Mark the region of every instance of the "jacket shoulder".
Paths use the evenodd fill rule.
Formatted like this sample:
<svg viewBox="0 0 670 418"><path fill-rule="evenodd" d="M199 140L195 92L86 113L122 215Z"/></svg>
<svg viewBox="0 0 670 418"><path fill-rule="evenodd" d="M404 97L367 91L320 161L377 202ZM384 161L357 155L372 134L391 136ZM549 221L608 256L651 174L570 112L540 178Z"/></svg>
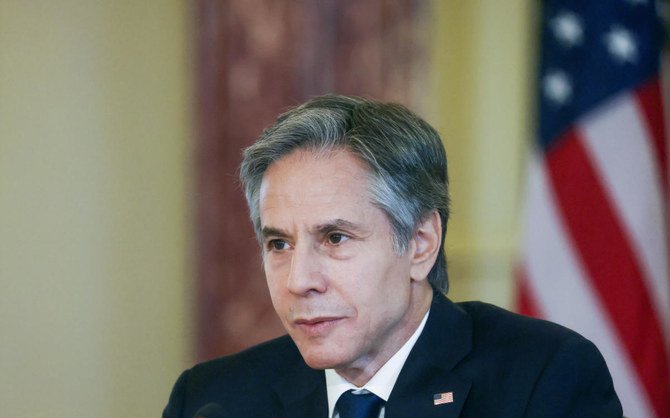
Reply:
<svg viewBox="0 0 670 418"><path fill-rule="evenodd" d="M203 362L196 365L189 370L190 378L194 380L201 380L203 383L222 379L234 383L241 379L247 380L254 377L262 379L266 376L270 378L274 375L282 374L285 369L301 359L297 348L288 336L283 336L246 349L238 353Z"/></svg>
<svg viewBox="0 0 670 418"><path fill-rule="evenodd" d="M492 339L496 341L496 346L503 347L509 344L518 348L525 345L532 346L535 351L545 346L550 349L558 342L569 339L587 340L575 331L550 321L524 316L484 302L473 301L456 303L456 305L467 313L472 320L473 330L473 340L487 342Z"/></svg>
<svg viewBox="0 0 670 418"><path fill-rule="evenodd" d="M199 408L210 403L217 403L227 408L249 410L261 416L274 416L271 385L281 376L298 364L303 363L297 348L287 335L255 346L233 355L226 356L200 363L183 372L175 384L163 414L163 418L192 417ZM265 402L257 402L261 398Z"/></svg>
<svg viewBox="0 0 670 418"><path fill-rule="evenodd" d="M620 417L622 413L609 371L601 354L593 343L576 332L558 324L513 313L492 305L480 302L467 302L455 304L468 315L472 323L472 350L461 371L469 375L477 384L479 390L474 390L470 397L477 403L484 403L484 399L498 394L497 405L507 405L511 413L499 416L511 416L584 417L596 416L609 417ZM508 393L499 388L515 388Z"/></svg>
<svg viewBox="0 0 670 418"><path fill-rule="evenodd" d="M594 351L599 354L597 348L588 340L576 332L558 324L548 321L529 317L514 313L493 305L481 302L462 302L456 304L458 308L462 309L470 319L472 324L471 349L471 360L477 359L479 363L486 365L494 370L500 368L528 373L533 370L538 374L561 347L571 347L574 356L582 356L586 352Z"/></svg>

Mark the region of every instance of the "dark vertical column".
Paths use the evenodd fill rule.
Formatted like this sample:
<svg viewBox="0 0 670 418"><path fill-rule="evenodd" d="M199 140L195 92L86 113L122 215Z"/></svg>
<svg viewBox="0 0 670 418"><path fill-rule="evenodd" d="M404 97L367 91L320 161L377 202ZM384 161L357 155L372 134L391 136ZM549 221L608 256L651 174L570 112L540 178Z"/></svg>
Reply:
<svg viewBox="0 0 670 418"><path fill-rule="evenodd" d="M283 333L270 302L261 267L259 253L237 178L242 149L252 143L265 126L269 125L280 112L313 96L329 92L360 95L406 103L413 94L414 75L419 74L425 48L416 39L416 29L422 22L424 2L407 0L226 0L199 0L196 7L196 56L198 136L197 140L195 201L197 222L196 260L197 264L197 353L199 360L233 352Z"/></svg>

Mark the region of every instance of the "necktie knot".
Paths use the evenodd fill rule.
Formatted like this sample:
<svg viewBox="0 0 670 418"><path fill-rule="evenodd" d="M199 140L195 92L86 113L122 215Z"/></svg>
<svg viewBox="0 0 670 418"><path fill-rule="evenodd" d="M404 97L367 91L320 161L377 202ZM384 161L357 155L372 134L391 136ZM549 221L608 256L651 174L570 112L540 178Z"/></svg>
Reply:
<svg viewBox="0 0 670 418"><path fill-rule="evenodd" d="M377 418L384 403L384 401L376 395L370 392L367 393L355 394L350 390L341 395L336 404L336 409L338 412L340 418Z"/></svg>

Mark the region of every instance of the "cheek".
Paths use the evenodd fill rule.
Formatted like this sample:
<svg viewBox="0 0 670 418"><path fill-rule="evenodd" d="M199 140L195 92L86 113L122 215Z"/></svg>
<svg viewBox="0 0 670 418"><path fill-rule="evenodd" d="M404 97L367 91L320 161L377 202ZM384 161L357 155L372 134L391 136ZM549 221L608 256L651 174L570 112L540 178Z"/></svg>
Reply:
<svg viewBox="0 0 670 418"><path fill-rule="evenodd" d="M273 305L278 312L282 300L284 300L283 293L286 289L281 271L273 266L268 265L268 263L264 261L264 266L266 281Z"/></svg>
<svg viewBox="0 0 670 418"><path fill-rule="evenodd" d="M356 290L352 292L353 296L359 301L358 306L363 310L379 315L381 320L390 317L395 317L398 311L404 310L410 299L410 290L411 280L409 277L409 269L406 263L401 262L395 263L386 259L386 263L382 264L382 268L369 268L375 265L372 261L359 279Z"/></svg>
<svg viewBox="0 0 670 418"><path fill-rule="evenodd" d="M353 306L357 310L361 320L366 322L375 321L372 317L379 311L384 309L384 305L391 302L396 296L394 291L389 289L385 272L375 267L374 260L369 263L349 263L331 271L331 286L337 289L336 293L349 304Z"/></svg>
<svg viewBox="0 0 670 418"><path fill-rule="evenodd" d="M351 277L357 277L355 285L360 286L362 291L370 292L374 292L379 295L384 294L392 294L402 291L405 286L409 284L409 272L408 263L394 254L384 254L381 256L377 254L365 257L359 257L355 264L350 266Z"/></svg>

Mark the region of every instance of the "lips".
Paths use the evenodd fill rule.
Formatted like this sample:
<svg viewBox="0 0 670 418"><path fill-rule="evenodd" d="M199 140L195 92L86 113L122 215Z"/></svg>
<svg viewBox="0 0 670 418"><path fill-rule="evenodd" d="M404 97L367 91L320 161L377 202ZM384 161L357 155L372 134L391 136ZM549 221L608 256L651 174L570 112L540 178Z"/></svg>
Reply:
<svg viewBox="0 0 670 418"><path fill-rule="evenodd" d="M327 335L329 333L346 318L342 317L337 317L328 316L324 317L306 318L294 320L294 326L308 336L313 337L319 337Z"/></svg>

